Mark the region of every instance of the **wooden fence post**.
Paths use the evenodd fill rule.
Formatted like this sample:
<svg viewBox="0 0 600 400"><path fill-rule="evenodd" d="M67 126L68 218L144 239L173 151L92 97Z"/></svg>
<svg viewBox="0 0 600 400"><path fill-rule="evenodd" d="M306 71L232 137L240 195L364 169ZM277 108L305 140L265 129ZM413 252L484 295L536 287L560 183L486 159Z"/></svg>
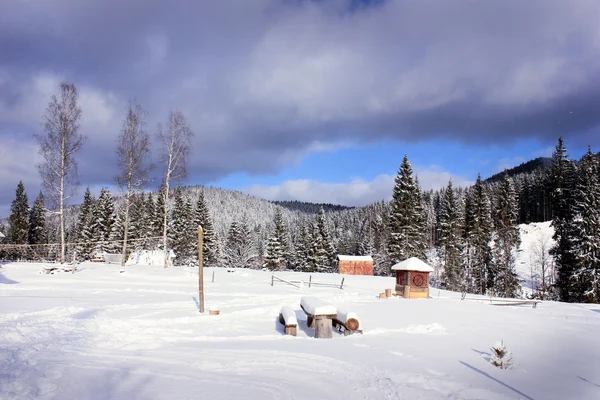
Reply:
<svg viewBox="0 0 600 400"><path fill-rule="evenodd" d="M199 312L204 314L204 293L203 270L203 230L200 225L198 228L198 246L199 268Z"/></svg>
<svg viewBox="0 0 600 400"><path fill-rule="evenodd" d="M341 285L340 284L340 289L343 289L343 285L345 278L346 277L342 278Z"/></svg>

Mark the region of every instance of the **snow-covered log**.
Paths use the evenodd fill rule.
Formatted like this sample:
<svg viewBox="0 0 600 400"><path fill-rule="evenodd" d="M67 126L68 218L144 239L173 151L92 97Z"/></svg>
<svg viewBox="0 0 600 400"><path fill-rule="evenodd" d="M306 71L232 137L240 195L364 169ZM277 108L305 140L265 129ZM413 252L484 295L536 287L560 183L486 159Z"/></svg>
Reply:
<svg viewBox="0 0 600 400"><path fill-rule="evenodd" d="M333 321L334 325L337 329L344 327L344 334L346 335L350 334L354 332L358 332L362 333L362 325L358 315L354 312L343 310L338 310L336 317Z"/></svg>

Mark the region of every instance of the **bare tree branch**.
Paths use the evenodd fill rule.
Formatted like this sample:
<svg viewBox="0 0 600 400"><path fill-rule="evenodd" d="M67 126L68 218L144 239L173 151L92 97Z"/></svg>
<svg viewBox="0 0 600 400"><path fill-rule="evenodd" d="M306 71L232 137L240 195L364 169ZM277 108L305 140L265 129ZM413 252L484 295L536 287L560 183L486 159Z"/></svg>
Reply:
<svg viewBox="0 0 600 400"><path fill-rule="evenodd" d="M50 203L59 209L61 248L61 263L64 263L65 255L64 202L77 191L78 181L77 163L74 156L84 144L86 137L79 133L81 114L81 109L78 105L78 94L75 85L64 82L60 86L60 97L53 95L43 118L45 135L36 135L39 146L39 151L44 160L38 167Z"/></svg>
<svg viewBox="0 0 600 400"><path fill-rule="evenodd" d="M178 110L174 110L169 113L167 126L165 131L159 124L157 136L161 146L160 162L165 166L165 173L163 181L165 190L163 191L164 205L163 236L163 243L165 254L164 267L168 268L167 229L167 207L169 196L171 182L178 183L187 176L187 167L186 169L187 157L191 150L191 141L193 137L193 133L187 124L185 117L182 112Z"/></svg>
<svg viewBox="0 0 600 400"><path fill-rule="evenodd" d="M119 174L114 178L120 189L126 193L125 202L124 225L124 233L121 265L125 267L128 235L129 217L129 211L131 204L131 200L133 195L143 189L149 179L149 174L153 167L150 161L150 146L148 133L145 126L145 113L140 105L130 101L128 111L118 138L116 151L117 155L117 163L119 170Z"/></svg>

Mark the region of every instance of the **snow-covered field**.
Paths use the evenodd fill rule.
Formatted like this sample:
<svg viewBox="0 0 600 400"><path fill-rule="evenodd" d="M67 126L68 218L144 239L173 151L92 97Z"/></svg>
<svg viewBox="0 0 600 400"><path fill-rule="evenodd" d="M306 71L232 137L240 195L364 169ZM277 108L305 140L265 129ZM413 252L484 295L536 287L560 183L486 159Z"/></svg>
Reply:
<svg viewBox="0 0 600 400"><path fill-rule="evenodd" d="M434 399L600 399L600 307L546 302L534 309L529 306L493 306L488 301L461 300L459 294L432 289L430 300L378 299L377 294L394 285L394 278L346 276L344 288L304 286L300 289L278 282L272 288L270 272L247 270L206 269L206 314L198 313L197 272L186 268L130 267L121 275L117 266L83 263L77 273L40 274L41 264L4 264L0 270L0 399ZM333 339L314 339L314 330L306 328L306 317L299 307L301 296L314 296L358 314L365 333L346 336L334 332ZM514 369L501 370L488 363L489 348L501 339L514 354ZM298 311L298 337L284 336L277 314L284 304ZM312 275L313 280L340 283L341 275ZM308 274L281 272L283 279L308 280ZM210 308L219 308L221 315L207 315Z"/></svg>

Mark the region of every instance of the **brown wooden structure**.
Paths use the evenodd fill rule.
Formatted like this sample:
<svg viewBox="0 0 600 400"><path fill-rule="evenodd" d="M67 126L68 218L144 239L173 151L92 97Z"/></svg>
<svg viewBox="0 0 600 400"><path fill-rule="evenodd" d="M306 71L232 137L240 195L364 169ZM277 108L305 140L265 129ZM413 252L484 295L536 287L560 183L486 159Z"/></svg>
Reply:
<svg viewBox="0 0 600 400"><path fill-rule="evenodd" d="M429 298L429 287L428 283L429 277L429 273L434 272L433 268L421 260L415 257L412 257L391 267L396 272L396 295L409 299L420 298Z"/></svg>
<svg viewBox="0 0 600 400"><path fill-rule="evenodd" d="M356 275L373 275L373 260L371 256L356 256L338 255L337 257L339 265L339 274Z"/></svg>

